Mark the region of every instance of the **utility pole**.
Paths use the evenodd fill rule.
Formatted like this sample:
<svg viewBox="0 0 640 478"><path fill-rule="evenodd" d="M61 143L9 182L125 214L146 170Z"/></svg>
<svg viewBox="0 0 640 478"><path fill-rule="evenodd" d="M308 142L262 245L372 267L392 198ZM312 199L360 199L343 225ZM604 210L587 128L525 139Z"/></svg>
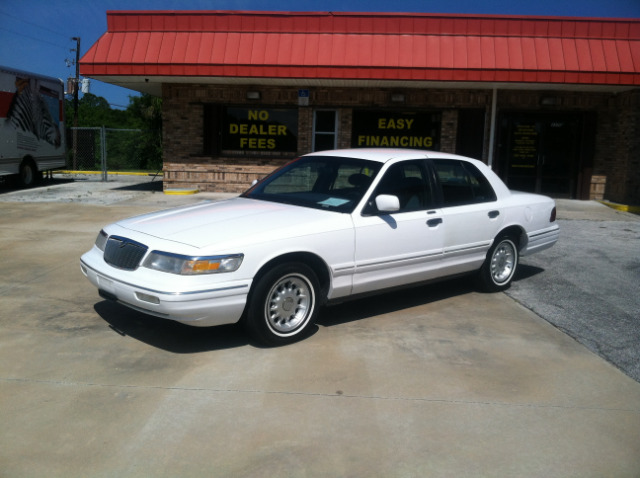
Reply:
<svg viewBox="0 0 640 478"><path fill-rule="evenodd" d="M73 169L77 171L77 139L78 117L78 105L79 75L79 67L80 45L80 37L72 37L72 40L76 40L76 46L75 53L76 51L75 68L75 77L73 98L74 116L73 145Z"/></svg>

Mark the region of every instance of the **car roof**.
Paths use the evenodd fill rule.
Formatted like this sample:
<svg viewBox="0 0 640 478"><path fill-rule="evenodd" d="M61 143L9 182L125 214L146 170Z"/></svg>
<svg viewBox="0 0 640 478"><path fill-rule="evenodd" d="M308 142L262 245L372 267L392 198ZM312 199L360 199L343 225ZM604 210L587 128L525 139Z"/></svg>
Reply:
<svg viewBox="0 0 640 478"><path fill-rule="evenodd" d="M344 149L321 151L307 154L303 156L328 156L363 159L385 163L392 160L430 158L459 159L475 161L474 159L453 154L434 151L424 150L393 148L355 148L353 149Z"/></svg>

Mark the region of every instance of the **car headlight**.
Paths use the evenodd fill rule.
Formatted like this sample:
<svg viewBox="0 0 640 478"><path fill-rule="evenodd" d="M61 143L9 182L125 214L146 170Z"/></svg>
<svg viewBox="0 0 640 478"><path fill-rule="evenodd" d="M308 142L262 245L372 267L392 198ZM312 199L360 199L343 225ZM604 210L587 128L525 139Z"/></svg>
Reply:
<svg viewBox="0 0 640 478"><path fill-rule="evenodd" d="M147 257L142 265L147 268L164 272L182 275L194 275L220 273L236 271L240 266L243 260L244 254L238 254L215 256L197 257L187 256L158 251L152 251Z"/></svg>
<svg viewBox="0 0 640 478"><path fill-rule="evenodd" d="M106 244L108 239L108 234L106 234L104 230L101 230L96 239L95 244L96 247L103 252L105 251Z"/></svg>

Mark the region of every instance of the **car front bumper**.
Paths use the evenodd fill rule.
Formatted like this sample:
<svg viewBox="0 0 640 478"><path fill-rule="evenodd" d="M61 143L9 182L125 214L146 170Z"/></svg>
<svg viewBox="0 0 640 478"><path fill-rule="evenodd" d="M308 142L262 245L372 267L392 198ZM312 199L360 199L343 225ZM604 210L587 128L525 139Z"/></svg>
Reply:
<svg viewBox="0 0 640 478"><path fill-rule="evenodd" d="M210 326L234 323L240 319L244 310L251 282L239 282L217 283L206 288L190 290L169 290L156 284L141 286L139 280L134 280L130 277L124 278L118 276L121 271L115 270L111 271L95 251L90 251L81 258L80 264L82 272L97 289L102 297L112 300L144 313L194 326ZM176 281L180 281L181 277L176 275Z"/></svg>

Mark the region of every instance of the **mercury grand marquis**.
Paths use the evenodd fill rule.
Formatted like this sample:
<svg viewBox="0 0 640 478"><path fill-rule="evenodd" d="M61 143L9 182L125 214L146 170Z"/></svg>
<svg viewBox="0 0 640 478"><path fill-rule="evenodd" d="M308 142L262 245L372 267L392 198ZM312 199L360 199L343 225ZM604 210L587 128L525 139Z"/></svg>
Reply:
<svg viewBox="0 0 640 478"><path fill-rule="evenodd" d="M479 287L487 291L502 291L511 285L520 257L550 248L559 237L554 200L540 195L510 191L491 169L479 161L447 153L398 149L355 149L318 152L302 156L271 173L238 197L217 202L204 202L126 219L107 226L99 232L94 247L81 257L81 270L102 296L141 312L195 326L208 326L240 322L255 339L267 345L281 345L301 339L307 334L322 305L363 294L463 274L474 274Z"/></svg>

